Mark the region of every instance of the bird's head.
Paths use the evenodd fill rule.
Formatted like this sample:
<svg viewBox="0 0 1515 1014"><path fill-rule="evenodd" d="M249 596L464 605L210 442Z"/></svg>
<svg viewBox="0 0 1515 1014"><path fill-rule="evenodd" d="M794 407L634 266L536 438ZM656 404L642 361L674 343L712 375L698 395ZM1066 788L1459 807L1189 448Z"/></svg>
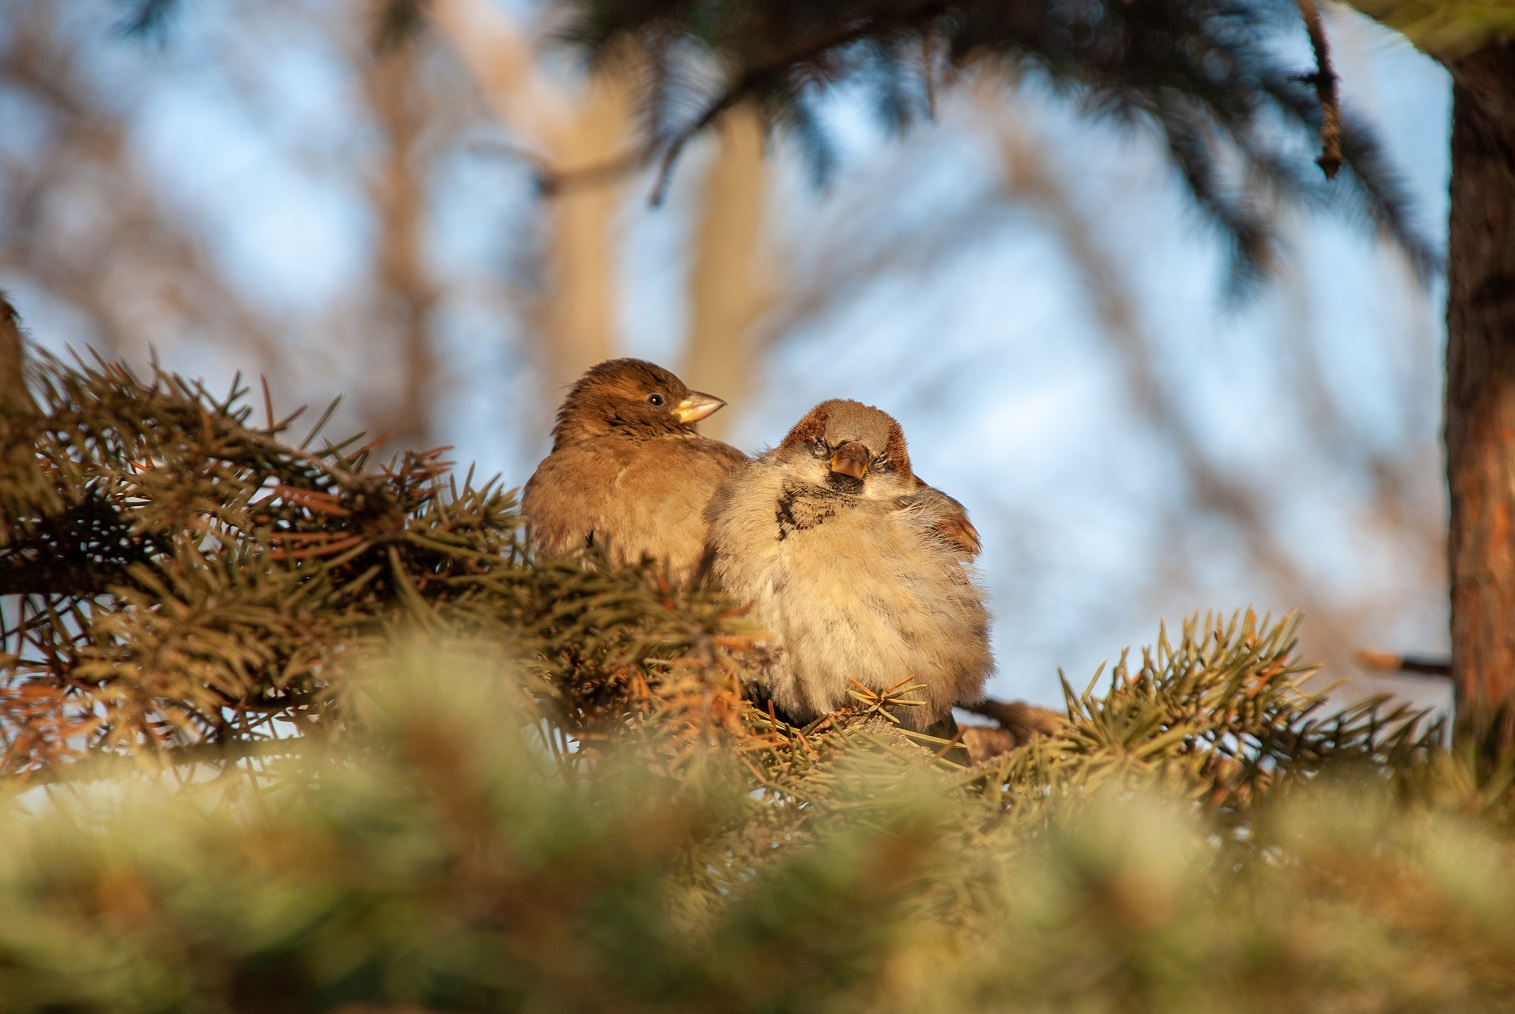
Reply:
<svg viewBox="0 0 1515 1014"><path fill-rule="evenodd" d="M903 431L895 419L876 408L852 400L830 400L815 407L792 429L772 455L774 461L798 473L807 481L836 491L877 498L893 497L912 493L918 485L912 472Z"/></svg>
<svg viewBox="0 0 1515 1014"><path fill-rule="evenodd" d="M690 390L675 374L650 362L630 358L605 361L591 368L574 384L559 410L554 431L554 449L597 437L613 434L650 437L695 435L697 423L727 404L719 398Z"/></svg>

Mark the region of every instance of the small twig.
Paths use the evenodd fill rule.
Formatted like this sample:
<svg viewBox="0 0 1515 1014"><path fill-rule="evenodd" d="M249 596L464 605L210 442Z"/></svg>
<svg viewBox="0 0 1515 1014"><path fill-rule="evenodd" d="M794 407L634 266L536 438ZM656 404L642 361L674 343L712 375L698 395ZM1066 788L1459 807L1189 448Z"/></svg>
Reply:
<svg viewBox="0 0 1515 1014"><path fill-rule="evenodd" d="M838 714L846 709L838 709L838 712L833 712L824 716L810 727L809 730L812 735L817 735L828 728L833 726L840 729L841 727L836 720Z"/></svg>
<svg viewBox="0 0 1515 1014"><path fill-rule="evenodd" d="M946 741L944 745L934 754L934 759L943 759L954 747L959 745L962 741L964 736L964 728L959 727L950 740Z"/></svg>
<svg viewBox="0 0 1515 1014"><path fill-rule="evenodd" d="M981 701L958 704L964 710L990 718L1010 734L1017 744L1024 743L1037 736L1054 734L1068 721L1067 714L1021 701L1008 702L987 698Z"/></svg>
<svg viewBox="0 0 1515 1014"><path fill-rule="evenodd" d="M351 460L374 450L395 436L396 430L389 430L372 439L360 447L345 456ZM438 452L452 449L448 446L437 449ZM418 452L424 455L433 452Z"/></svg>
<svg viewBox="0 0 1515 1014"><path fill-rule="evenodd" d="M537 186L544 196L551 198L575 191L613 183L651 163L656 155L656 145L645 145L609 158L603 161L582 166L559 170L539 166L536 173Z"/></svg>
<svg viewBox="0 0 1515 1014"><path fill-rule="evenodd" d="M744 756L738 754L738 759L751 773L761 786L767 787L769 783L767 778Z"/></svg>
<svg viewBox="0 0 1515 1014"><path fill-rule="evenodd" d="M928 117L935 121L937 113L937 106L935 76L935 54L933 42L934 37L929 27L921 32L921 48L922 70Z"/></svg>
<svg viewBox="0 0 1515 1014"><path fill-rule="evenodd" d="M771 730L774 734L778 734L778 729L779 723L777 718L775 707L772 700L770 698L767 702L767 712L771 725Z"/></svg>
<svg viewBox="0 0 1515 1014"><path fill-rule="evenodd" d="M1322 115L1320 134L1322 150L1316 161L1328 179L1334 179L1343 164L1341 144L1341 116L1339 100L1338 77L1334 71L1327 41L1316 0L1296 0L1305 23L1313 49L1317 66L1316 73L1310 77L1316 89Z"/></svg>
<svg viewBox="0 0 1515 1014"><path fill-rule="evenodd" d="M264 403L267 419L267 426L266 431L271 435L275 433L276 418L274 414L270 387L266 375L260 375Z"/></svg>
<svg viewBox="0 0 1515 1014"><path fill-rule="evenodd" d="M1443 660L1401 655L1389 652L1369 649L1364 649L1357 652L1356 661L1364 668L1380 672L1401 673L1434 677L1449 677L1451 673L1451 662Z"/></svg>
<svg viewBox="0 0 1515 1014"><path fill-rule="evenodd" d="M669 142L660 161L653 188L649 197L649 205L659 207L665 198L674 165L685 146L696 135L714 122L757 86L759 82L777 72L771 67L764 67L748 73L735 85L707 107L700 117L679 131Z"/></svg>

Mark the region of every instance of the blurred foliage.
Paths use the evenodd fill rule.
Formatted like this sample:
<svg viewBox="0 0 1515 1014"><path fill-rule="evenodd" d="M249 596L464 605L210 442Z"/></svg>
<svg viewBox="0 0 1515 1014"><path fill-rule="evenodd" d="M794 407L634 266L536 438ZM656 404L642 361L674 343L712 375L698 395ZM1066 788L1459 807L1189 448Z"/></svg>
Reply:
<svg viewBox="0 0 1515 1014"><path fill-rule="evenodd" d="M356 1010L355 1004L465 1010L851 1011L988 1010L1504 1010L1515 970L1511 845L1503 821L1479 820L1453 760L1430 749L1397 780L1378 768L1337 766L1319 778L1285 778L1248 808L1245 820L1166 791L1140 771L1174 749L1153 736L1125 743L1132 765L1095 786L1073 767L1046 801L1031 787L942 769L877 735L847 729L820 734L803 773L790 773L799 796L758 796L736 766L671 779L646 763L640 744L626 739L591 768L565 768L532 738L535 718L520 708L522 680L497 653L416 640L356 679L364 717L361 737L178 789L131 779L15 797L0 836L0 1008L8 1010ZM1119 719L1092 700L1081 734Z"/></svg>
<svg viewBox="0 0 1515 1014"><path fill-rule="evenodd" d="M671 597L654 574L581 568L569 560L524 567L515 497L495 483L455 482L439 450L408 453L377 470L365 470L372 448L352 439L311 450L322 422L297 447L280 441L295 419L275 420L265 388L266 426L254 427L240 388L221 398L164 371L140 380L121 366L43 359L35 375L40 411L0 411L0 446L9 465L0 481L0 772L52 778L61 765L120 755L172 763L219 753L271 753L302 732L342 732L338 673L399 625L490 639L538 659L542 701L573 735L588 735L635 695L647 665L677 673L679 655L695 645L710 664L723 664L740 633L714 636L731 608L710 596Z"/></svg>
<svg viewBox="0 0 1515 1014"><path fill-rule="evenodd" d="M1352 6L1400 31L1419 47L1443 59L1452 59L1476 49L1492 38L1515 38L1515 6L1504 0L1347 0Z"/></svg>
<svg viewBox="0 0 1515 1014"><path fill-rule="evenodd" d="M627 40L647 55L655 73L646 103L665 177L685 142L738 101L754 100L797 138L820 167L829 163L826 134L817 127L813 104L821 90L846 83L871 97L882 121L898 129L933 110L935 92L972 66L994 63L1013 75L1042 79L1090 116L1159 138L1195 204L1230 246L1239 279L1268 266L1274 255L1273 216L1279 203L1297 203L1363 215L1396 238L1424 272L1439 260L1406 216L1406 197L1366 127L1337 108L1330 65L1301 64L1282 55L1289 33L1306 34L1294 0L1156 0L1061 0L1052 3L954 2L741 3L703 4L577 0L566 5L582 14L576 38L595 53L616 53ZM1349 172L1328 182L1306 152L1323 141L1322 159L1344 159ZM1330 79L1329 101L1315 87L1317 73Z"/></svg>
<svg viewBox="0 0 1515 1014"><path fill-rule="evenodd" d="M1276 205L1296 203L1362 217L1398 241L1424 276L1439 264L1439 253L1416 229L1404 191L1365 124L1339 110L1328 51L1305 64L1285 55L1290 34L1305 38L1304 12L1315 13L1315 0L1058 0L1051 2L856 0L841 3L785 2L690 3L673 0L561 0L569 38L600 63L633 62L647 70L640 102L644 128L641 149L543 181L545 188L592 184L649 162L660 165L652 199L661 200L683 147L738 105L751 105L795 138L820 177L835 163L830 138L816 111L821 93L844 84L869 97L883 122L896 130L934 112L936 94L974 66L993 63L1015 76L1036 76L1092 117L1157 136L1199 210L1229 245L1238 282L1254 276L1274 259ZM386 47L424 26L431 0L373 0L376 35ZM163 26L177 0L128 0L134 26ZM1348 170L1339 178L1326 180L1311 158L1317 150L1333 178L1340 162Z"/></svg>
<svg viewBox="0 0 1515 1014"><path fill-rule="evenodd" d="M1292 620L1200 617L1067 696L1068 720L1050 734L974 767L950 762L950 744L900 733L870 699L800 730L774 720L741 693L758 648L733 607L708 592L674 592L647 570L609 571L594 557L533 561L521 553L511 495L449 478L439 452L411 455L372 471L357 438L313 450L284 443L291 419L253 427L251 409L164 372L140 380L116 366L43 360L34 371L37 409L0 409L4 655L0 662L0 1010L662 1010L1506 1010L1515 981L1510 766L1479 773L1442 747L1443 728L1377 700L1334 712L1302 689Z"/></svg>

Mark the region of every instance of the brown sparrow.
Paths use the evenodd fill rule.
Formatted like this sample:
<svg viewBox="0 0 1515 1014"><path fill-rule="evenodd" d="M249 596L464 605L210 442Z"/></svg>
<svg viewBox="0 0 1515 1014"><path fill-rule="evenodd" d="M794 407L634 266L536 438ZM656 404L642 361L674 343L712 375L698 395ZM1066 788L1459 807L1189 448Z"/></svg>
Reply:
<svg viewBox="0 0 1515 1014"><path fill-rule="evenodd" d="M26 355L19 314L10 303L4 291L0 289L0 410L10 409L18 413L37 414L38 408L27 387L24 366Z"/></svg>
<svg viewBox="0 0 1515 1014"><path fill-rule="evenodd" d="M751 605L750 617L774 635L776 652L765 673L770 697L791 721L804 723L852 702L850 678L876 692L922 684L923 688L901 696L921 703L891 711L909 729L942 728L955 702L978 700L992 667L986 606L968 570L980 547L962 504L919 480L912 471L901 426L886 413L854 401L832 399L811 410L776 447L732 475L708 506L710 533L704 564L728 594Z"/></svg>
<svg viewBox="0 0 1515 1014"><path fill-rule="evenodd" d="M695 424L726 404L719 398L691 390L671 371L638 359L616 359L595 365L574 384L559 410L553 433L553 446L525 486L522 503L530 545L538 554L551 555L590 545L605 546L612 564L622 567L650 557L678 582L687 582L698 565L706 533L703 510L720 481L748 459L743 453L721 442L699 436Z"/></svg>

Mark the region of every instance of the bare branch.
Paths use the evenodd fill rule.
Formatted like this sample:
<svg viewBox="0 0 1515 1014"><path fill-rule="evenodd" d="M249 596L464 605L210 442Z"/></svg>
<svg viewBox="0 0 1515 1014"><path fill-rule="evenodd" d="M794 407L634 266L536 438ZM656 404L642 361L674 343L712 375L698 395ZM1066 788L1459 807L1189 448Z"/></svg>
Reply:
<svg viewBox="0 0 1515 1014"><path fill-rule="evenodd" d="M1328 179L1336 177L1343 163L1341 140L1341 114L1339 100L1339 80L1333 68L1329 48L1316 0L1298 0L1298 5L1309 35L1318 68L1310 78L1316 89L1322 116L1320 131L1322 150L1316 161Z"/></svg>
<svg viewBox="0 0 1515 1014"><path fill-rule="evenodd" d="M1388 673L1421 675L1431 677L1449 678L1451 674L1451 664L1449 660L1410 656L1372 649L1363 649L1358 652L1357 661L1364 669Z"/></svg>

